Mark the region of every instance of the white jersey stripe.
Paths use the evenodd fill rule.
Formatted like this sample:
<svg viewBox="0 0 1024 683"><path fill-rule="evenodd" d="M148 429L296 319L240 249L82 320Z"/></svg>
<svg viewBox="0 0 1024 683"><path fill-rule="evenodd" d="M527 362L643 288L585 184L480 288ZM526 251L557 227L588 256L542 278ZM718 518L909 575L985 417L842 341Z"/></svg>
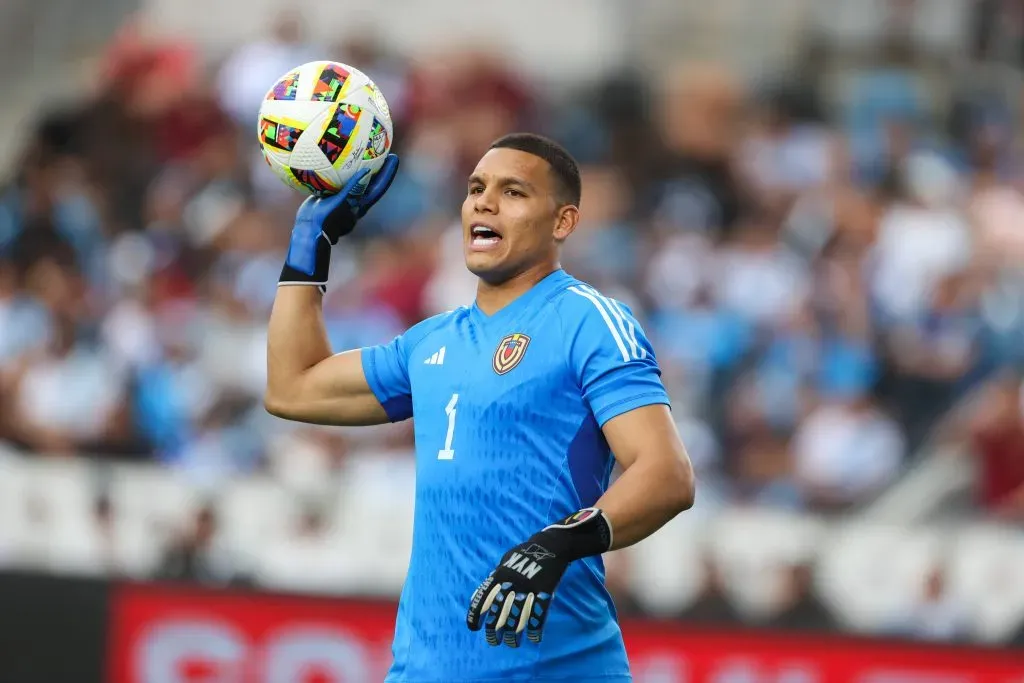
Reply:
<svg viewBox="0 0 1024 683"><path fill-rule="evenodd" d="M633 321L633 320L623 309L620 303L613 299L609 300L627 322L629 329L629 336L634 344L638 348L640 353L639 357L644 360L647 356L647 351L637 338L636 333L636 326Z"/></svg>
<svg viewBox="0 0 1024 683"><path fill-rule="evenodd" d="M574 293L589 300L599 312L612 335L621 353L624 363L630 360L629 354L615 326L608 314L595 296L577 286L572 286L567 288Z"/></svg>
<svg viewBox="0 0 1024 683"><path fill-rule="evenodd" d="M627 331L626 324L624 317L617 308L614 301L603 295L592 287L584 286L584 288L601 301L608 309L617 323L623 337L630 348L633 360L640 358L637 344L630 336Z"/></svg>

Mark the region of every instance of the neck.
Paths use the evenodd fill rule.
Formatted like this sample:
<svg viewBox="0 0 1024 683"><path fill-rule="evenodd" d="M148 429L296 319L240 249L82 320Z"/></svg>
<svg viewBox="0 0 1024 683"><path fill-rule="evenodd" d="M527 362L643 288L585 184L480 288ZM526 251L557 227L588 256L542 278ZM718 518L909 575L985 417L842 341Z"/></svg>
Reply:
<svg viewBox="0 0 1024 683"><path fill-rule="evenodd" d="M495 284L489 283L482 279L478 280L476 301L478 308L487 315L492 315L531 289L542 280L560 267L557 262L540 264L530 268L504 281Z"/></svg>

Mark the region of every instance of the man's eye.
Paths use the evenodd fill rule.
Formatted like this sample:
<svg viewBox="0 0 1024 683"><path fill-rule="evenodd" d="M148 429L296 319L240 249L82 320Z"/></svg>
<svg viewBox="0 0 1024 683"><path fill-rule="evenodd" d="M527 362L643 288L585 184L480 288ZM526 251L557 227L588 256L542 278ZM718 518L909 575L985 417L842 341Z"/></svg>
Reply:
<svg viewBox="0 0 1024 683"><path fill-rule="evenodd" d="M469 188L469 194L478 194L482 192L483 188L479 186L474 186Z"/></svg>
<svg viewBox="0 0 1024 683"><path fill-rule="evenodd" d="M520 197L524 196L520 191L513 189L509 189L506 191L506 195L507 194L514 197Z"/></svg>

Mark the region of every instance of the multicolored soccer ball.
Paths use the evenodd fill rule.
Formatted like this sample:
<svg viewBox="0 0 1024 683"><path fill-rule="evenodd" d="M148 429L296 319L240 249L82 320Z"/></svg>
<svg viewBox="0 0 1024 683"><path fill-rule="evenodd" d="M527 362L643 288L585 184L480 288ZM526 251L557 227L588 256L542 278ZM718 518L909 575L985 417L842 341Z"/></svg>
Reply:
<svg viewBox="0 0 1024 683"><path fill-rule="evenodd" d="M258 135L265 159L277 176L289 186L316 196L335 194L361 169L370 169L361 182L361 189L383 164L392 144L393 128L388 105L382 93L369 77L357 69L339 62L317 61L301 65L282 76L268 91L259 112Z"/></svg>

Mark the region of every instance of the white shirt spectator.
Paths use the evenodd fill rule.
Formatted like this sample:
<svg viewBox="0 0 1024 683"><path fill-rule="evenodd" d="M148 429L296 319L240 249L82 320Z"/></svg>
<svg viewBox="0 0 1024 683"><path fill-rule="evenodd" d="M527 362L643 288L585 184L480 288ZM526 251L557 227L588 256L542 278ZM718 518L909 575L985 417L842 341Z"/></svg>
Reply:
<svg viewBox="0 0 1024 683"><path fill-rule="evenodd" d="M685 308L692 302L695 292L710 278L710 273L714 268L712 264L712 248L708 240L702 236L691 234L672 236L663 243L653 256L647 270L647 280L645 284L648 294L654 302L656 308Z"/></svg>
<svg viewBox="0 0 1024 683"><path fill-rule="evenodd" d="M769 325L780 322L791 314L796 307L804 301L809 290L808 275L802 262L794 254L780 246L769 249L726 247L720 252L716 260L714 285L718 302L757 325Z"/></svg>
<svg viewBox="0 0 1024 683"><path fill-rule="evenodd" d="M275 81L297 66L321 58L322 54L312 45L303 42L282 40L274 35L264 40L260 40L244 45L225 62L219 73L217 90L220 94L220 103L224 110L247 129L255 126L260 104Z"/></svg>
<svg viewBox="0 0 1024 683"><path fill-rule="evenodd" d="M125 299L116 304L103 321L101 332L104 342L124 368L146 365L158 358L160 346L158 341L156 327L152 316L139 301L132 299Z"/></svg>
<svg viewBox="0 0 1024 683"><path fill-rule="evenodd" d="M962 270L970 261L972 245L967 225L960 215L950 210L935 210L900 204L890 208L882 218L877 243L872 253L871 289L873 294L886 313L900 319L906 319L915 315L929 302L934 288L939 281Z"/></svg>
<svg viewBox="0 0 1024 683"><path fill-rule="evenodd" d="M32 422L59 431L77 439L90 439L99 437L119 404L124 390L123 378L118 371L118 365L105 354L78 347L61 357L47 357L29 367L21 381L19 394L17 398L22 414Z"/></svg>
<svg viewBox="0 0 1024 683"><path fill-rule="evenodd" d="M855 408L839 404L826 404L811 413L798 430L794 440L794 455L796 474L803 483L812 488L829 492L832 497L852 502L878 491L899 473L905 449L904 438L895 422L873 408Z"/></svg>

